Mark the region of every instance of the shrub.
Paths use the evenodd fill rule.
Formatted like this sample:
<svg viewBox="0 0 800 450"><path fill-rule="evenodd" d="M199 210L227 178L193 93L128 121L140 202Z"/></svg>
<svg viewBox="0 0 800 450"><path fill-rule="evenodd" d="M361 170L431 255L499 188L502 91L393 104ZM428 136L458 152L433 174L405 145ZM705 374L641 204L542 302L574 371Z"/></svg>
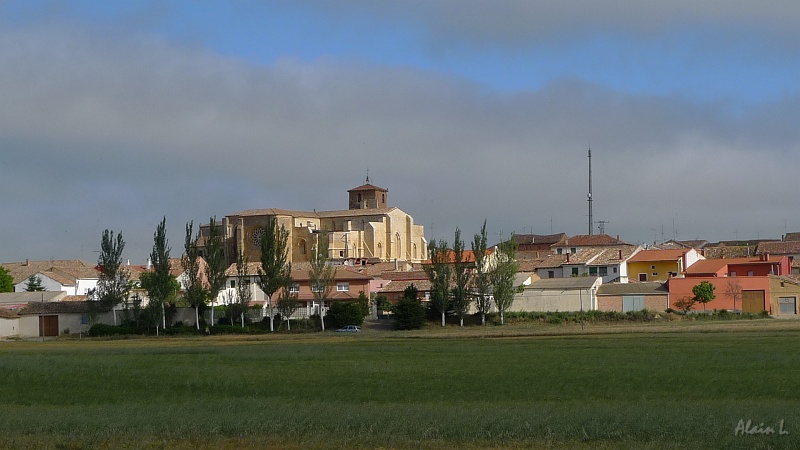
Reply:
<svg viewBox="0 0 800 450"><path fill-rule="evenodd" d="M358 302L331 302L326 319L330 320L334 328L339 328L348 325L362 325L365 315L363 307Z"/></svg>
<svg viewBox="0 0 800 450"><path fill-rule="evenodd" d="M116 326L104 324L96 324L91 326L88 332L89 336L97 337L98 336L130 335L135 335L140 334L139 329L133 326Z"/></svg>
<svg viewBox="0 0 800 450"><path fill-rule="evenodd" d="M396 304L392 306L393 317L396 321L396 327L401 330L409 330L422 328L426 320L426 313L425 308L418 299L403 297Z"/></svg>

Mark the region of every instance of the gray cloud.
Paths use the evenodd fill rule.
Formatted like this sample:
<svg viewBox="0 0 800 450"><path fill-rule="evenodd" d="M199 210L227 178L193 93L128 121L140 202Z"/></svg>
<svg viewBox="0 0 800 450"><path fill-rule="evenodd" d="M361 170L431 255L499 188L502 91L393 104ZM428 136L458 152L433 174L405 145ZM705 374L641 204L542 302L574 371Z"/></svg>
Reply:
<svg viewBox="0 0 800 450"><path fill-rule="evenodd" d="M679 0L667 2L644 2L636 0L595 1L591 0L565 2L558 0L531 1L525 0L487 1L479 0L442 0L438 1L416 0L393 0L377 2L361 0L331 2L308 0L306 4L338 17L347 17L354 12L370 11L384 19L403 20L424 28L437 47L443 43L464 42L474 45L526 46L543 39L574 40L598 33L627 34L645 38L673 29L693 25L734 29L740 33L755 32L782 37L797 36L797 22L800 17L800 4L792 1L776 0L760 2L741 0ZM785 41L784 45L796 45Z"/></svg>
<svg viewBox="0 0 800 450"><path fill-rule="evenodd" d="M152 234L160 218L166 215L174 254L179 255L184 222L205 220L244 209L268 207L327 210L345 208L346 190L361 183L368 167L374 183L390 189L390 202L415 216L431 237L451 239L456 225L470 237L486 218L494 237L514 231L544 233L563 231L571 234L586 233L587 146L591 144L595 157L595 219L610 221L606 231L632 241L653 240L653 230L665 225L669 239L674 219L681 238L721 239L781 235L784 221L800 230L790 183L800 164L794 157L800 149L798 98L789 98L732 115L724 102L700 104L678 97L641 97L574 80L561 80L533 93L497 94L469 82L407 68L378 67L364 62L328 59L306 62L287 59L270 66L256 66L199 49L188 49L134 34L126 38L98 37L89 31L50 28L0 31L0 187L7 201L0 219L2 261L79 257L92 260L103 229L122 230L129 244L126 257L143 263L152 246Z"/></svg>

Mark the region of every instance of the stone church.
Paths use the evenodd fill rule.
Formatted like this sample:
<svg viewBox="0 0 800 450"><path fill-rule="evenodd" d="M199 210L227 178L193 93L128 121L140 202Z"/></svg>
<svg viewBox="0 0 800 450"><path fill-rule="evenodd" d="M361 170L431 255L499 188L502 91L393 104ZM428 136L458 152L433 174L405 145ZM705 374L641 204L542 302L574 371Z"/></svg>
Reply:
<svg viewBox="0 0 800 450"><path fill-rule="evenodd" d="M418 263L427 259L427 242L424 236L424 226L415 224L413 217L398 208L387 206L388 190L371 184L368 176L364 184L349 190L349 208L345 210L323 211L298 211L279 209L266 209L248 210L224 216L221 226L226 247L226 257L229 264L233 264L240 253L251 262L260 261L260 238L268 219L275 216L278 224L288 230L291 247L289 254L290 262L296 263L309 261L315 240L322 232L329 236L329 258L338 263L356 265L379 262L402 261L410 263ZM199 244L203 248L209 229L209 225L203 225L200 230Z"/></svg>

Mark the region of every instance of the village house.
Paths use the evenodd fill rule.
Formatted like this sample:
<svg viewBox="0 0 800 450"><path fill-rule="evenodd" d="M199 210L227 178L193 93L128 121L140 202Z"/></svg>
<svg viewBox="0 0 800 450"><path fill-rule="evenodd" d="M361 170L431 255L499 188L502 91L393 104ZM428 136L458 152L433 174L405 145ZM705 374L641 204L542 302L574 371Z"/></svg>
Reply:
<svg viewBox="0 0 800 450"><path fill-rule="evenodd" d="M765 311L778 313L774 305L780 304L780 299L774 297L778 293L770 288L774 277L784 277L790 273L789 257L785 256L776 256L762 255L757 257L741 258L711 259L700 260L684 270L683 276L673 277L668 280L671 308L680 309L675 303L694 296L692 288L706 280L715 287L715 298L705 305L695 304L693 310L718 310L722 309L755 313Z"/></svg>
<svg viewBox="0 0 800 450"><path fill-rule="evenodd" d="M647 249L639 252L632 256L627 262L627 272L631 278L640 282L657 281L663 282L674 276L683 273L685 269L700 260L705 258L692 248L683 248L679 249Z"/></svg>

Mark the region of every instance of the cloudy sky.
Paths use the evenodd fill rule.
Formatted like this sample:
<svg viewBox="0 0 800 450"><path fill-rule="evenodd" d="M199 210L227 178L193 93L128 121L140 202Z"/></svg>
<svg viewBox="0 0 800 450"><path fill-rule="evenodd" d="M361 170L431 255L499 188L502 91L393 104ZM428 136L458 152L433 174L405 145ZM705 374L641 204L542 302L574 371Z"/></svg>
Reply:
<svg viewBox="0 0 800 450"><path fill-rule="evenodd" d="M487 220L492 241L513 232L588 234L588 147L592 148L594 219L606 221L605 232L634 243L678 239L780 238L786 231L800 231L800 202L797 191L800 159L800 1L680 0L665 2L575 0L476 0L112 1L0 1L0 254L2 262L76 258L95 261L103 229L121 231L127 241L126 258L142 264L152 248L155 226L165 215L173 256L181 253L185 223L255 208L336 210L347 208L346 190L362 184L368 170L372 183L389 189L389 203L406 211L426 228L426 237L451 239L456 226L469 238Z"/></svg>

